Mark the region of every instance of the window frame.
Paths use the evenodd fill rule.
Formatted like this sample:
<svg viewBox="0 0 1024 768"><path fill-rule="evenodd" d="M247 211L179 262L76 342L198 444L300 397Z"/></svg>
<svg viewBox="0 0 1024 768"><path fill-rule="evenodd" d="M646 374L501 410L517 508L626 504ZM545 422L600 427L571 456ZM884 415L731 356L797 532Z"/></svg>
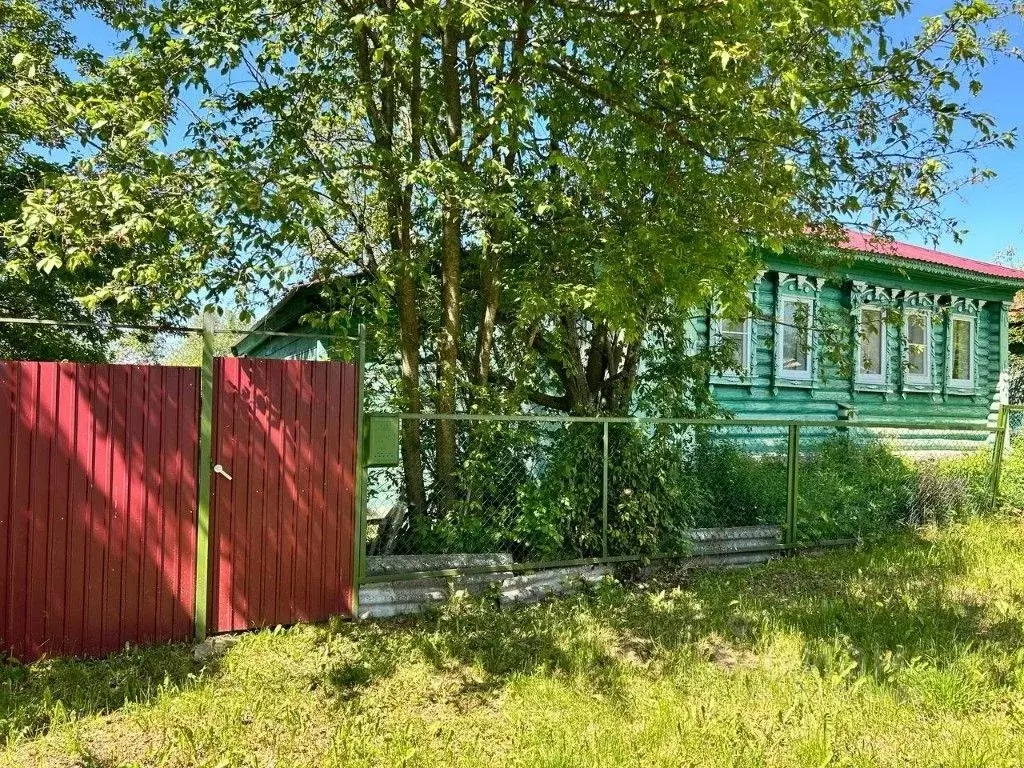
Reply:
<svg viewBox="0 0 1024 768"><path fill-rule="evenodd" d="M933 351L932 312L926 309L914 308L904 311L903 337L904 355L904 380L907 385L914 386L933 386ZM910 320L912 315L921 315L924 319L924 339L923 343L924 351L924 373L912 373L909 368L910 348Z"/></svg>
<svg viewBox="0 0 1024 768"><path fill-rule="evenodd" d="M743 322L743 329L744 345L740 350L740 360L744 363L741 370L726 369L721 374L717 374L715 378L720 381L744 381L750 379L753 373L753 361L752 356L754 352L753 337L753 319L748 315ZM724 328L725 318L717 317L714 320L714 335L716 343L720 345L724 342Z"/></svg>
<svg viewBox="0 0 1024 768"><path fill-rule="evenodd" d="M857 320L855 345L856 353L856 368L854 374L856 383L877 386L883 386L887 384L889 358L888 331L886 321L886 307L874 304L867 304L859 307L857 311ZM880 326L879 331L881 347L880 372L876 374L862 372L862 338L863 316L865 311L878 313Z"/></svg>
<svg viewBox="0 0 1024 768"><path fill-rule="evenodd" d="M977 343L977 316L960 313L951 313L949 317L947 340L947 358L948 372L946 377L948 385L951 389L963 391L971 391L976 387L977 374L976 365ZM967 322L970 328L969 339L969 353L968 357L969 369L969 379L958 379L954 377L954 355L955 341L954 324L959 321Z"/></svg>
<svg viewBox="0 0 1024 768"><path fill-rule="evenodd" d="M813 382L815 369L814 360L814 346L815 336L813 327L815 307L815 299L810 297L780 294L778 298L778 305L775 316L776 326L775 375L778 380L788 382L809 383ZM805 331L804 341L807 352L807 365L806 370L795 371L784 368L784 340L785 334L789 327L784 324L785 306L786 302L806 305L808 309L808 325ZM791 328L795 333L798 328Z"/></svg>

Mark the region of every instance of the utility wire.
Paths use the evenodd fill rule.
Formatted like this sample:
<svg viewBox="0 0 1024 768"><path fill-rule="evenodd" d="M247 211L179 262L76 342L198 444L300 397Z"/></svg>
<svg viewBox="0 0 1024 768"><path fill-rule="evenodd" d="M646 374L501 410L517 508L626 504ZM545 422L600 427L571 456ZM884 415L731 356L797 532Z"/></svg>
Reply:
<svg viewBox="0 0 1024 768"><path fill-rule="evenodd" d="M113 323L107 324L82 321L69 321L31 318L0 317L0 324L8 324L38 326L77 327L117 330L133 330L160 333L203 333L204 329L199 327L158 324L125 324ZM299 338L320 339L327 337L343 338L357 341L359 337L347 335L341 336L328 331L321 333L305 333L248 329L216 328L211 331L216 334L246 335L257 334L265 336Z"/></svg>

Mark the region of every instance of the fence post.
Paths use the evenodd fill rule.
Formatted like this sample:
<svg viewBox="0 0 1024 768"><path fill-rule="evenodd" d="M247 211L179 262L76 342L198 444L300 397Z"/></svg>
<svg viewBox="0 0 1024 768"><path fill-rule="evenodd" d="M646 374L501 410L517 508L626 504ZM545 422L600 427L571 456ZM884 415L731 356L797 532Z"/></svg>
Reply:
<svg viewBox="0 0 1024 768"><path fill-rule="evenodd" d="M206 638L207 630L209 555L209 530L211 507L214 377L214 337L213 314L204 312L202 334L202 357L200 399L197 520L195 590L195 612L194 631L196 640L201 641Z"/></svg>
<svg viewBox="0 0 1024 768"><path fill-rule="evenodd" d="M609 493L609 423L606 419L603 423L603 463L602 492L602 557L608 557L608 515Z"/></svg>
<svg viewBox="0 0 1024 768"><path fill-rule="evenodd" d="M353 537L352 590L352 608L353 616L358 617L359 601L359 589L366 576L366 524L367 502L366 453L367 436L364 415L364 395L366 352L365 337L365 325L360 324L358 334L357 378L356 395L356 436L355 515Z"/></svg>
<svg viewBox="0 0 1024 768"><path fill-rule="evenodd" d="M997 421L997 428L995 434L995 442L993 456L993 463L991 475L991 483L989 509L990 513L994 512L998 501L999 488L1001 479L1001 473L1004 454L1009 415L1009 406L1001 403Z"/></svg>
<svg viewBox="0 0 1024 768"><path fill-rule="evenodd" d="M796 521L798 509L798 496L799 474L798 468L799 458L799 424L791 424L789 428L787 458L787 499L786 522L783 537L784 545L794 545L796 538Z"/></svg>

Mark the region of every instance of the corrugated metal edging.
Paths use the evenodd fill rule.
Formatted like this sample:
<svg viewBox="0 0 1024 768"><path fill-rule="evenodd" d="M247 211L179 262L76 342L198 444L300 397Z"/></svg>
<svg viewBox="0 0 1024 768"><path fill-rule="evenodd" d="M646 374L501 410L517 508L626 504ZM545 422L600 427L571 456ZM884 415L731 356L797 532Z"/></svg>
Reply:
<svg viewBox="0 0 1024 768"><path fill-rule="evenodd" d="M189 368L22 362L1 362L0 367L0 468L0 537L0 641L4 650L21 659L70 654L101 655L131 644L184 640L191 637L194 607L196 470L198 439L198 370Z"/></svg>
<svg viewBox="0 0 1024 768"><path fill-rule="evenodd" d="M211 525L210 629L219 632L327 619L330 615L351 614L353 591L353 544L355 511L356 369L347 363L247 358L220 358L215 363L215 401L214 464L221 464L228 476L214 474Z"/></svg>

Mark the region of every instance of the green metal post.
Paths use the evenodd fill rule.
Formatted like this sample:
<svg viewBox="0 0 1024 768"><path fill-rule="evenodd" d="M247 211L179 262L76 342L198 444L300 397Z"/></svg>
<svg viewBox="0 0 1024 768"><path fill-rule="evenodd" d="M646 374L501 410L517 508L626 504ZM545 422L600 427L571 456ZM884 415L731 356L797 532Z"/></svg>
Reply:
<svg viewBox="0 0 1024 768"><path fill-rule="evenodd" d="M365 325L359 324L359 342L357 363L356 418L356 494L353 552L353 590L352 605L353 615L358 617L358 598L359 588L366 578L366 522L367 500L366 459L367 436L366 423L364 416L364 387L366 358Z"/></svg>
<svg viewBox="0 0 1024 768"><path fill-rule="evenodd" d="M602 557L608 557L608 515L609 493L609 422L604 420L603 427L603 468L602 491Z"/></svg>
<svg viewBox="0 0 1024 768"><path fill-rule="evenodd" d="M799 474L798 470L799 456L799 425L792 423L789 427L787 459L787 499L786 522L784 533L784 544L789 545L795 544L796 538L796 521L798 509L798 494Z"/></svg>
<svg viewBox="0 0 1024 768"><path fill-rule="evenodd" d="M194 628L196 640L201 641L206 637L207 629L209 554L209 529L211 509L211 498L214 391L214 331L212 314L206 313L203 318L202 340L203 340L200 397L198 484L195 589L195 617Z"/></svg>
<svg viewBox="0 0 1024 768"><path fill-rule="evenodd" d="M1010 408L1005 404L1001 404L997 420L997 429L995 433L995 442L993 454L993 465L991 475L991 482L989 512L994 512L997 505L1001 476Z"/></svg>

